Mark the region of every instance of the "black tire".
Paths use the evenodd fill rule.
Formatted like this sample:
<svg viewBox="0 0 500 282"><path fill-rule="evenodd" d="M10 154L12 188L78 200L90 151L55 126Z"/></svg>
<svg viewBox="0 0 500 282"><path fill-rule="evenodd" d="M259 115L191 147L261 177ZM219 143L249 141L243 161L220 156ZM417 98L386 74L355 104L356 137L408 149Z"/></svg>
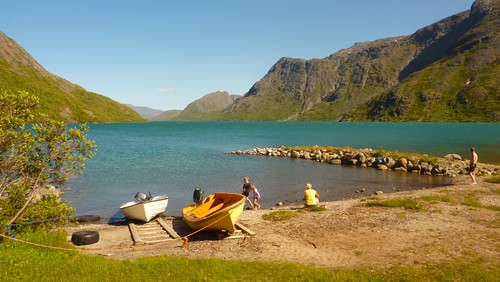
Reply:
<svg viewBox="0 0 500 282"><path fill-rule="evenodd" d="M98 221L100 220L100 216L98 215L79 215L81 216L76 216L74 217L74 221L81 222L87 222Z"/></svg>
<svg viewBox="0 0 500 282"><path fill-rule="evenodd" d="M71 238L71 242L75 245L87 245L97 243L99 240L99 233L96 231L79 231L73 233Z"/></svg>

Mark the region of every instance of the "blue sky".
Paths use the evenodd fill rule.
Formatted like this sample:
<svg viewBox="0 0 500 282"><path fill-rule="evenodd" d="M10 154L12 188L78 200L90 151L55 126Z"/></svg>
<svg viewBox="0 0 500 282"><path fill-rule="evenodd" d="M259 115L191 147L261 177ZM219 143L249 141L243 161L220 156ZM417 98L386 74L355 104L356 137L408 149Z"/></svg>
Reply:
<svg viewBox="0 0 500 282"><path fill-rule="evenodd" d="M227 91L231 94L243 95L282 57L288 57L309 59L326 57L357 42L371 41L382 38L411 34L418 29L459 12L470 9L473 0L362 0L356 1L314 0L184 1L151 0L147 1L111 0L0 0L0 30L23 47L50 72L79 85L90 91L104 95L122 103L164 110L185 108L189 103L209 93L216 91Z"/></svg>

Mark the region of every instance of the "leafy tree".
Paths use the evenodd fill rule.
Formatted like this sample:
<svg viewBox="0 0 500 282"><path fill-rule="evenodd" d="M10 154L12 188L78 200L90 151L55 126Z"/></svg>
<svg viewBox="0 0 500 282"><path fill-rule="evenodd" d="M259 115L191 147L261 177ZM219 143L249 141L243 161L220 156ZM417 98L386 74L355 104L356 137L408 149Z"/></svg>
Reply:
<svg viewBox="0 0 500 282"><path fill-rule="evenodd" d="M45 116L40 123L32 124L35 109L39 102L39 98L24 91L20 91L16 94L1 90L0 95L0 222L3 226L11 224L55 218L67 219L74 210L67 202L60 199L60 192L56 187L67 182L70 176L77 174L81 174L86 160L93 157L96 149L95 142L86 139L85 134L88 130L85 124L77 126L67 126L62 122L49 119Z"/></svg>

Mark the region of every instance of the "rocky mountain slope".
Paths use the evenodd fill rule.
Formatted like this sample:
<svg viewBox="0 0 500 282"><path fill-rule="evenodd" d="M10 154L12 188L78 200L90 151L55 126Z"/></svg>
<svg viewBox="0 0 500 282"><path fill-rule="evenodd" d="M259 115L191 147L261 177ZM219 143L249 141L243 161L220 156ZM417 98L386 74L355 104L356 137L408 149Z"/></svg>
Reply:
<svg viewBox="0 0 500 282"><path fill-rule="evenodd" d="M408 36L401 36L356 44L350 48L341 50L325 58L308 60L292 58L282 58L240 99L224 110L218 118L225 120L327 120L396 121L500 121L500 96L498 83L500 76L499 58L500 0L478 0L472 5L471 10L460 13L423 28Z"/></svg>
<svg viewBox="0 0 500 282"><path fill-rule="evenodd" d="M160 115L153 118L153 120L201 120L209 118L213 119L215 117L212 115L217 115L224 109L228 107L234 103L241 96L237 95L231 95L225 91L219 91L211 93L205 95L201 98L194 101L187 106L183 111L177 112L168 111Z"/></svg>
<svg viewBox="0 0 500 282"><path fill-rule="evenodd" d="M136 112L142 117L146 119L149 119L157 116L163 113L164 111L147 107L141 106L136 106L129 104L125 104L131 108Z"/></svg>
<svg viewBox="0 0 500 282"><path fill-rule="evenodd" d="M99 94L92 93L87 91L81 87L48 72L28 53L19 45L13 40L6 36L4 33L0 32L0 90L7 91L14 93L23 90L39 97L40 103L38 107L39 111L45 113L51 118L68 122L117 122L144 121L142 117L130 108ZM39 121L39 114L37 113L34 118Z"/></svg>

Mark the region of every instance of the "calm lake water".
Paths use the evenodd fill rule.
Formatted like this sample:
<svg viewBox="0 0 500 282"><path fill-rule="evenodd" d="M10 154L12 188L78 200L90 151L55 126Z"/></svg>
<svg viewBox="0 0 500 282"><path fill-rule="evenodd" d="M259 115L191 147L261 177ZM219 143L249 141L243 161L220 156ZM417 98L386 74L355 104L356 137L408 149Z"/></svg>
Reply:
<svg viewBox="0 0 500 282"><path fill-rule="evenodd" d="M268 208L279 202L292 203L301 201L305 183L310 182L318 190L322 201L338 200L356 195L353 191L365 188L368 194L378 189L387 192L408 190L445 185L451 181L447 178L413 175L326 164L303 160L227 154L234 150L262 147L327 145L336 147L369 148L424 153L439 156L454 152L468 159L470 146L475 146L481 162L500 163L500 124L496 123L349 123L327 122L150 122L136 123L91 124L88 137L97 143L97 155L86 163L84 174L69 182L70 189L63 195L77 210L77 214L99 214L105 217L114 214L122 203L133 200L136 192L150 192L154 195L166 194L170 197L166 214L178 215L185 205L191 204L193 190L198 187L205 191L205 195L218 191L241 192L242 176L249 176L262 195L262 208Z"/></svg>

